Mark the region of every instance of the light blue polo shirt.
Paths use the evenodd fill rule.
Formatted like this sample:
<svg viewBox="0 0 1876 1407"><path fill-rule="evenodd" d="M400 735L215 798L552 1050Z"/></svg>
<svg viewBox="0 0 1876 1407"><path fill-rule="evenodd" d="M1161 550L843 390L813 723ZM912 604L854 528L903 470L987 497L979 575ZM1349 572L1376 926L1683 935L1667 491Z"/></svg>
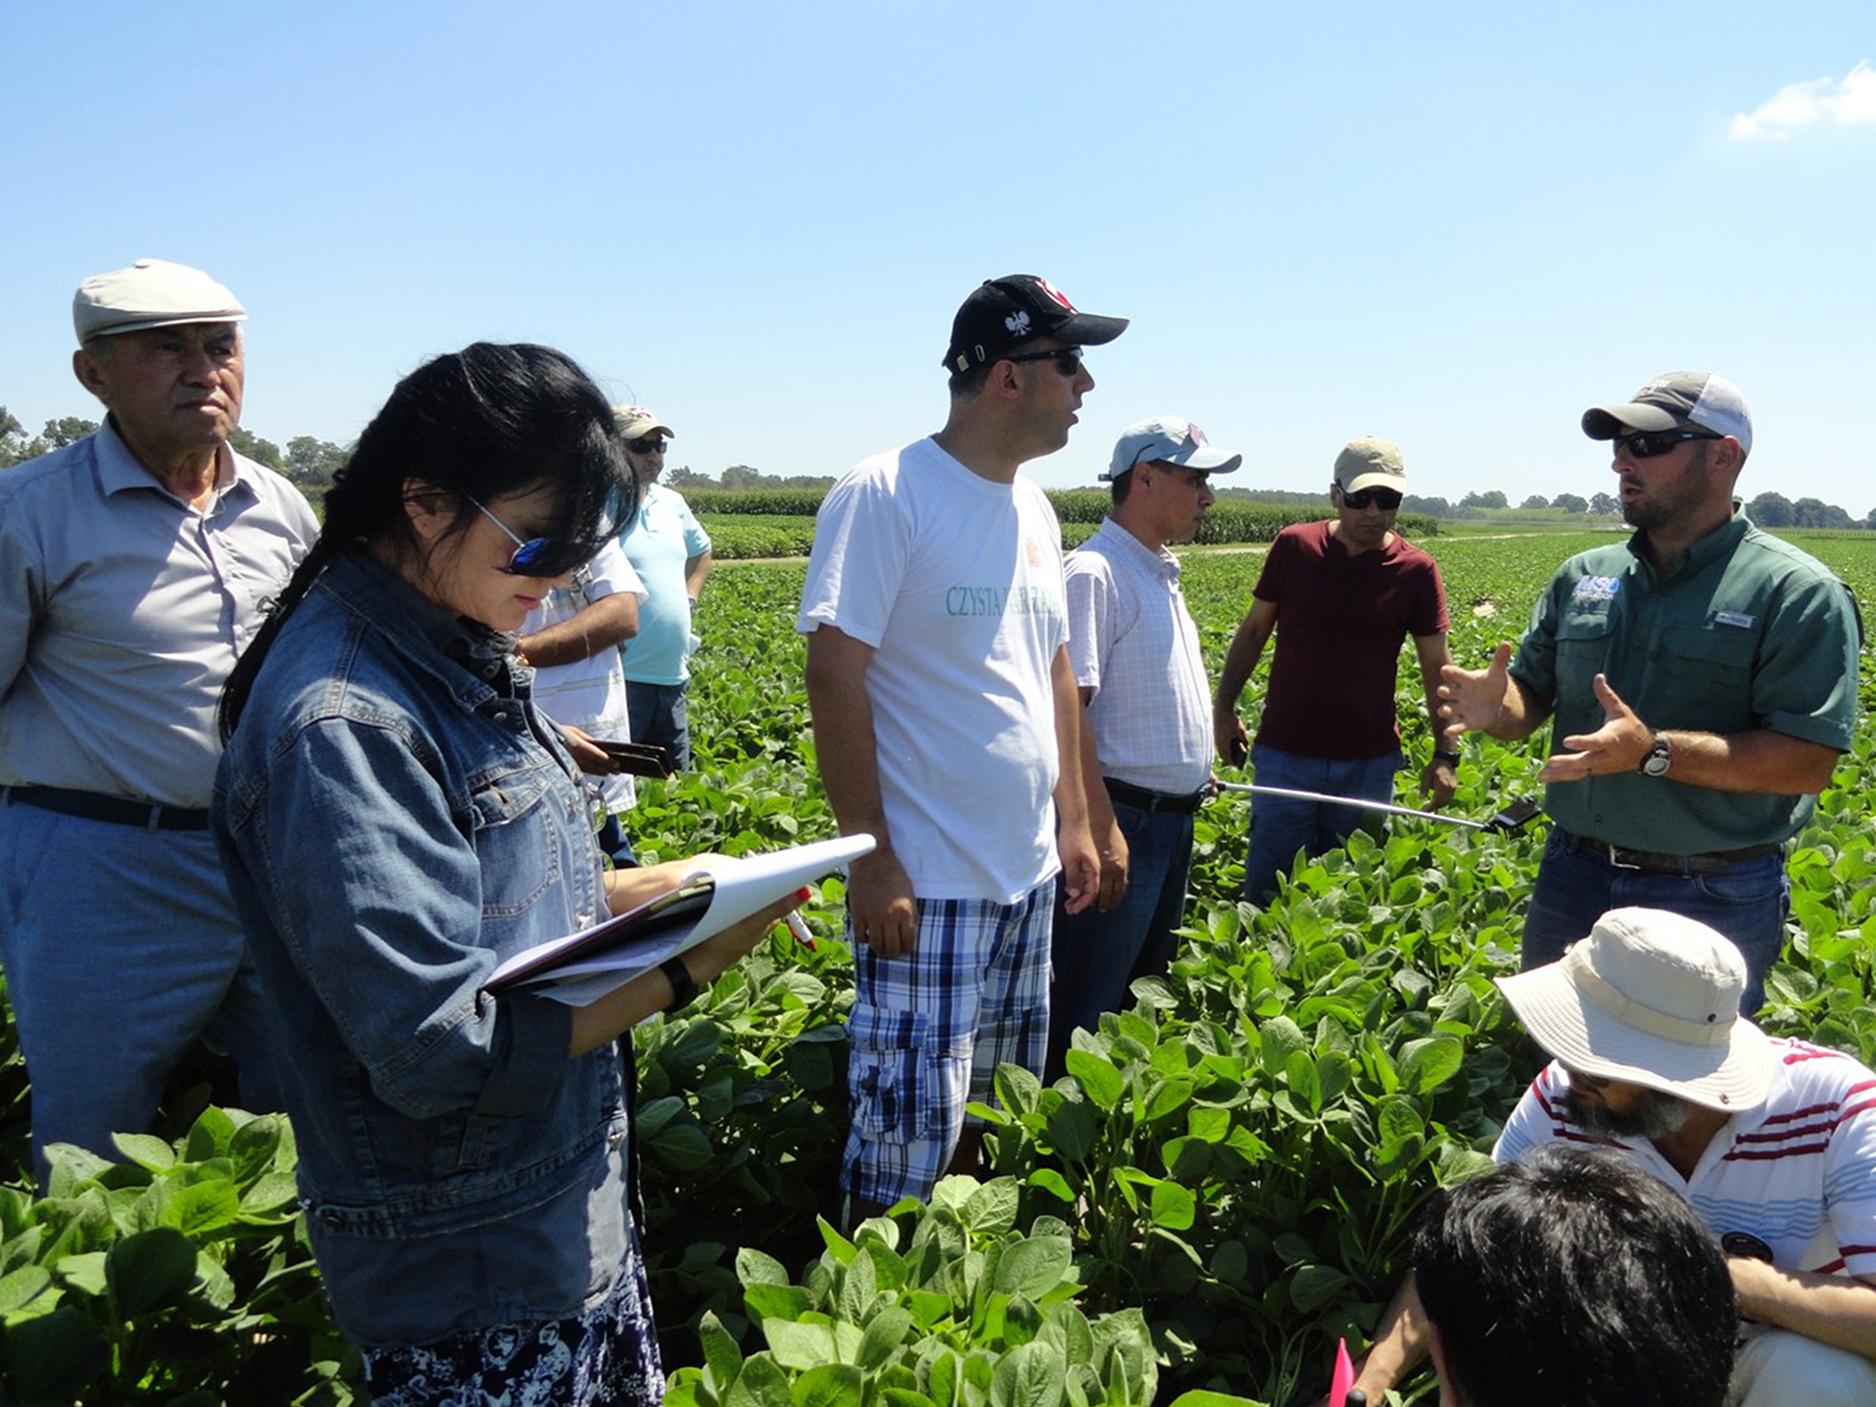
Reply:
<svg viewBox="0 0 1876 1407"><path fill-rule="evenodd" d="M643 491L634 522L619 541L648 594L640 606L638 634L621 647L626 680L641 683L672 685L687 682L692 620L684 573L685 562L710 550L711 540L679 493L654 482Z"/></svg>

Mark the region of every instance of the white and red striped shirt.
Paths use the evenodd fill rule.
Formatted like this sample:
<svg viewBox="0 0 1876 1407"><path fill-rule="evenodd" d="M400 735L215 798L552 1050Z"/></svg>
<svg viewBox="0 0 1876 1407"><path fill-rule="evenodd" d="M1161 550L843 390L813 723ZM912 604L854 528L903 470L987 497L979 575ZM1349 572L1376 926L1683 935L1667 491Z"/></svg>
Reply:
<svg viewBox="0 0 1876 1407"><path fill-rule="evenodd" d="M1538 1075L1508 1120L1492 1155L1505 1164L1551 1140L1606 1144L1622 1149L1658 1179L1686 1196L1719 1238L1730 1232L1747 1232L1771 1248L1774 1264L1785 1269L1876 1277L1876 1074L1849 1055L1793 1039L1777 1039L1771 1042L1778 1061L1770 1095L1761 1107L1737 1114L1712 1138L1689 1179L1683 1179L1648 1140L1616 1140L1590 1134L1565 1117L1561 1096L1568 1088L1568 1073L1554 1061Z"/></svg>

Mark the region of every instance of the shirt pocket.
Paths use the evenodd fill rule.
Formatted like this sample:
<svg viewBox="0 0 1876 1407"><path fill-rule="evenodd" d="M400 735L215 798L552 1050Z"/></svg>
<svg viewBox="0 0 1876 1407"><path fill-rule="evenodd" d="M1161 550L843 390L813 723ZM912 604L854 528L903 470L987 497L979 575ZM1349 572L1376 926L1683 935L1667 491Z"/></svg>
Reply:
<svg viewBox="0 0 1876 1407"><path fill-rule="evenodd" d="M545 764L517 768L480 777L471 798L472 842L479 858L482 883L482 912L484 919L511 919L523 914L562 880L562 843L555 810L557 770Z"/></svg>
<svg viewBox="0 0 1876 1407"><path fill-rule="evenodd" d="M1572 704L1594 705L1593 676L1606 672L1614 625L1605 605L1597 609L1567 608L1559 619L1556 630L1556 685L1558 708L1562 710Z"/></svg>
<svg viewBox="0 0 1876 1407"><path fill-rule="evenodd" d="M1661 655L1653 662L1672 682L1677 716L1660 724L1703 731L1732 732L1757 726L1752 699L1752 676L1758 647L1756 633L1732 628L1672 627L1663 630Z"/></svg>

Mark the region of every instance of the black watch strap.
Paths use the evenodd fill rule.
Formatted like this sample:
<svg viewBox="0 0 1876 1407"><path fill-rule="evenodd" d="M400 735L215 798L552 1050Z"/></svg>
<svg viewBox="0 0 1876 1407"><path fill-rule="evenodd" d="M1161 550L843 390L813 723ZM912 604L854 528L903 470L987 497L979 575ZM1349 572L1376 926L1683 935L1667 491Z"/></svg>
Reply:
<svg viewBox="0 0 1876 1407"><path fill-rule="evenodd" d="M667 1010L676 1011L690 1005L696 998L699 990L696 981L681 957L673 956L660 964L660 971L667 977L673 992L673 999Z"/></svg>
<svg viewBox="0 0 1876 1407"><path fill-rule="evenodd" d="M1459 764L1461 760L1460 754L1456 751L1447 749L1435 748L1431 754L1433 759L1447 762L1455 766Z"/></svg>

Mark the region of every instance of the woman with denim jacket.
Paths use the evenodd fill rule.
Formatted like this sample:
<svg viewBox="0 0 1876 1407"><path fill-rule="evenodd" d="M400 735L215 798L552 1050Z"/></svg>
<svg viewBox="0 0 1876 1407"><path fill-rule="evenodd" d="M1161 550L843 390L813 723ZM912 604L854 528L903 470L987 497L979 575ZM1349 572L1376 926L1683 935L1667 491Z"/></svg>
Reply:
<svg viewBox="0 0 1876 1407"><path fill-rule="evenodd" d="M679 972L654 971L577 1011L535 994L484 995L479 986L504 958L673 888L687 864L602 871L579 778L553 726L534 710L511 632L599 545L606 491L624 482L609 403L572 361L543 347L478 344L424 364L398 385L327 496L324 531L232 676L223 703L224 751L213 820L243 924L277 1013L279 1073L298 1143L305 1223L340 1326L362 1346L369 1389L379 1407L466 1401L656 1404L663 1387L628 1185L626 1102L615 1039L643 1018L682 1001L749 950L785 905L686 952Z"/></svg>

